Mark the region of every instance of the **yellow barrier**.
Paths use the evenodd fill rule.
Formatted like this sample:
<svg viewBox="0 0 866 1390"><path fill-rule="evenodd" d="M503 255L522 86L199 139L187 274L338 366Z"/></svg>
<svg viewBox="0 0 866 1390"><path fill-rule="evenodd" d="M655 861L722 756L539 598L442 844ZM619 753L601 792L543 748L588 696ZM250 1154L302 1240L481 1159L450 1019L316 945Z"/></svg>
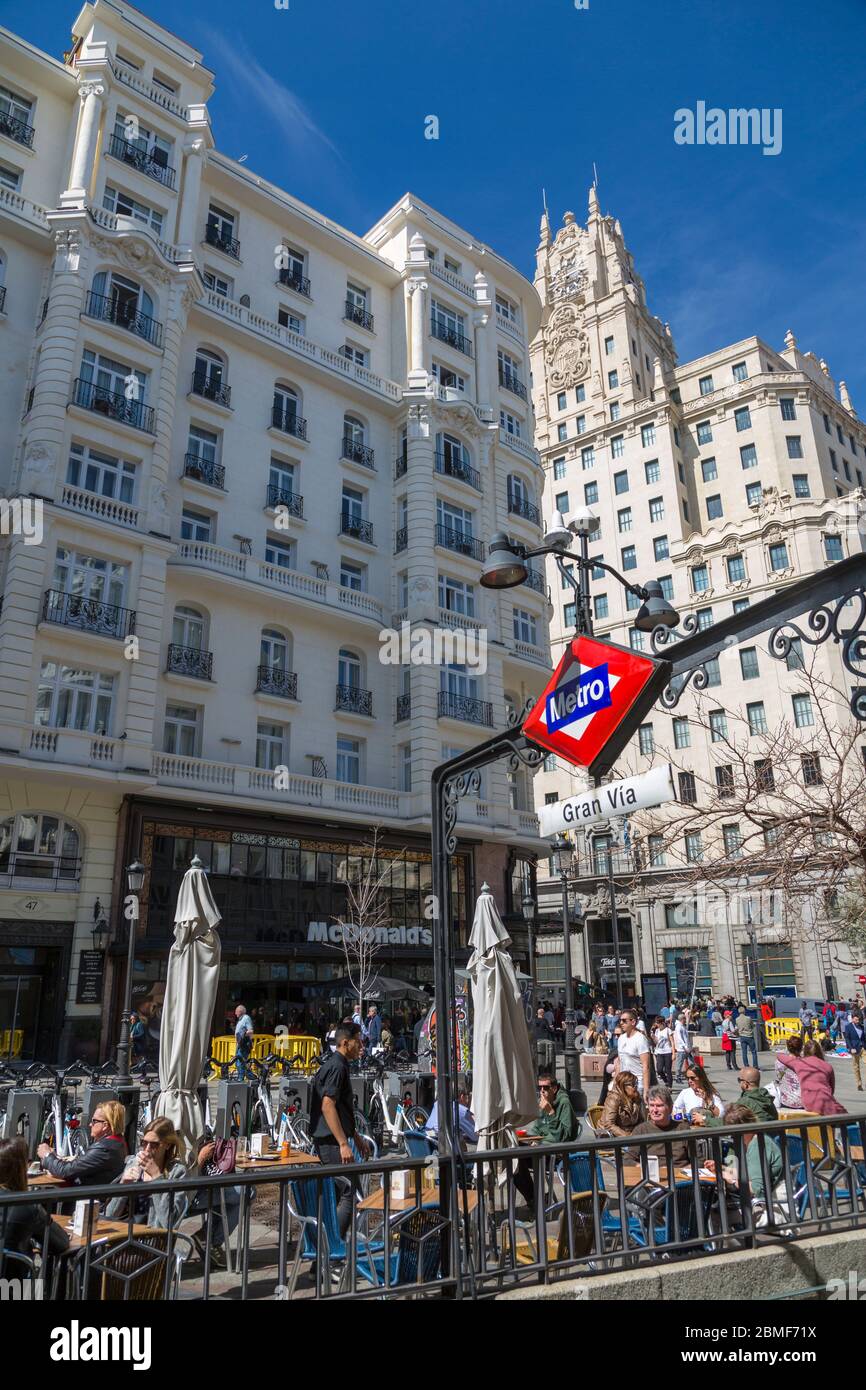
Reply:
<svg viewBox="0 0 866 1390"><path fill-rule="evenodd" d="M15 1029L13 1034L8 1028L0 1034L0 1059L4 1058L8 1059L10 1055L10 1039L11 1041L11 1057L20 1057L23 1047L23 1030Z"/></svg>
<svg viewBox="0 0 866 1390"><path fill-rule="evenodd" d="M293 1062L300 1065L305 1071L312 1071L316 1060L321 1052L321 1043L318 1037L296 1035L281 1035L275 1039L274 1052L286 1062Z"/></svg>
<svg viewBox="0 0 866 1390"><path fill-rule="evenodd" d="M802 1034L802 1026L797 1018L775 1018L766 1021L763 1026L768 1042L771 1047L784 1043L788 1037Z"/></svg>
<svg viewBox="0 0 866 1390"><path fill-rule="evenodd" d="M254 1059L263 1059L273 1053L280 1057L283 1063L291 1061L308 1071L312 1070L314 1062L321 1052L321 1044L318 1037L262 1034L255 1034L251 1054ZM236 1043L233 1034L211 1038L211 1055L215 1062L223 1064L232 1063L236 1054ZM212 1074L216 1077L220 1076L219 1067L212 1067Z"/></svg>

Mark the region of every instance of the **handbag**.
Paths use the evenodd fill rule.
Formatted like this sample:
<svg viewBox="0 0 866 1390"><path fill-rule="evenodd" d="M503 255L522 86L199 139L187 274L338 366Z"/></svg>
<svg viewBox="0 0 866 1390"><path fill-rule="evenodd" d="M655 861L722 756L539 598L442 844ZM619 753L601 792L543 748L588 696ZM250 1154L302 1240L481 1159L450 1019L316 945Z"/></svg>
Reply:
<svg viewBox="0 0 866 1390"><path fill-rule="evenodd" d="M206 1165L205 1172L207 1176L214 1176L222 1174L229 1174L235 1172L237 1152L237 1139L216 1137L214 1141L214 1151Z"/></svg>

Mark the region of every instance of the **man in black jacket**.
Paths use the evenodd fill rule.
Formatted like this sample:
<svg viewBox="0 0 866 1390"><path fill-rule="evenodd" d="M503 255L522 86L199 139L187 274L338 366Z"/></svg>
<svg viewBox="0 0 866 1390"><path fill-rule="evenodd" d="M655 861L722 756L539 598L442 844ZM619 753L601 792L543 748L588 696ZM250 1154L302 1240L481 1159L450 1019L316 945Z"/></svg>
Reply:
<svg viewBox="0 0 866 1390"><path fill-rule="evenodd" d="M105 1102L97 1107L90 1123L91 1145L85 1152L72 1159L59 1158L47 1143L40 1144L37 1153L45 1170L54 1176L71 1184L83 1186L112 1183L123 1171L127 1155L127 1147L122 1133L125 1117L125 1107L118 1102Z"/></svg>

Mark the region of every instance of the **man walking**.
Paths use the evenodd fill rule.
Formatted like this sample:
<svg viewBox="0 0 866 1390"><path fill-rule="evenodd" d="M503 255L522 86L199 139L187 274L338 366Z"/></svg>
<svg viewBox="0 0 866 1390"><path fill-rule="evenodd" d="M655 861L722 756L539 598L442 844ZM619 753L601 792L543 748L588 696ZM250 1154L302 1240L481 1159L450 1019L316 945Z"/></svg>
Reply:
<svg viewBox="0 0 866 1390"><path fill-rule="evenodd" d="M757 1068L757 1052L755 1020L742 1008L736 1019L735 1025L737 1037L741 1045L741 1063L743 1067L751 1066Z"/></svg>
<svg viewBox="0 0 866 1390"><path fill-rule="evenodd" d="M358 1161L350 1141L354 1141L362 1158L367 1156L367 1142L355 1134L354 1101L348 1064L360 1056L362 1046L359 1026L351 1022L338 1025L335 1036L335 1050L319 1067L311 1085L309 1127L316 1151L322 1163L328 1165L350 1164ZM345 1237L351 1223L357 1186L356 1180L336 1179L338 1224L341 1236Z"/></svg>
<svg viewBox="0 0 866 1390"><path fill-rule="evenodd" d="M378 1013L377 1005L370 1005L368 1009L367 1028L367 1041L371 1049L380 1044L382 1031L382 1021Z"/></svg>
<svg viewBox="0 0 866 1390"><path fill-rule="evenodd" d="M618 1054L621 1070L630 1072L635 1076L638 1090L643 1096L647 1093L651 1083L650 1064L651 1050L645 1034L637 1029L637 1016L633 1010L623 1010L620 1016L620 1024L623 1030L618 1043Z"/></svg>
<svg viewBox="0 0 866 1390"><path fill-rule="evenodd" d="M234 1061L237 1079L246 1080L248 1073L248 1064L252 1051L254 1032L252 1020L243 1004L238 1004L235 1010L236 1025L235 1030L236 1053Z"/></svg>
<svg viewBox="0 0 866 1390"><path fill-rule="evenodd" d="M680 1013L677 1017L674 1027L674 1049L677 1061L675 1080L679 1082L683 1082L685 1069L691 1063L692 1055L685 1013Z"/></svg>
<svg viewBox="0 0 866 1390"><path fill-rule="evenodd" d="M843 1036L846 1046L850 1052L858 1091L863 1091L862 1065L864 1049L864 1025L862 1013L852 1011L849 1021L844 1025Z"/></svg>

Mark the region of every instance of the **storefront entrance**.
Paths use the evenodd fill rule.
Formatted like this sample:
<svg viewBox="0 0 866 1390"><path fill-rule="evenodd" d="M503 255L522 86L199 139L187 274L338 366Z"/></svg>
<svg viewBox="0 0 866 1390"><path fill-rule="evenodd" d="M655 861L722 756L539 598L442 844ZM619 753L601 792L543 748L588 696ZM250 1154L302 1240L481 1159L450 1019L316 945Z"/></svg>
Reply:
<svg viewBox="0 0 866 1390"><path fill-rule="evenodd" d="M56 1062L58 1055L59 1024L58 1009L62 1009L62 982L65 977L62 960L64 952L41 946L0 946L0 1062Z"/></svg>

